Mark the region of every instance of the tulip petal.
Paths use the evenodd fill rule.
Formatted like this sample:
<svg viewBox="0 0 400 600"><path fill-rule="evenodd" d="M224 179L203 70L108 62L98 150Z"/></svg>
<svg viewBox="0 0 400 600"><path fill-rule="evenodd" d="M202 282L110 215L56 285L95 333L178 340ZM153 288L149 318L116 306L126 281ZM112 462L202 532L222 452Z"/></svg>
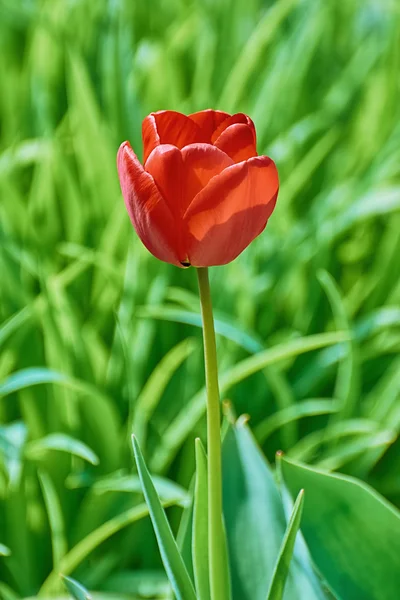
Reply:
<svg viewBox="0 0 400 600"><path fill-rule="evenodd" d="M209 144L192 144L180 150L173 145L159 145L154 149L145 164L146 171L151 174L162 196L177 219L182 219L187 208L196 195L207 185L211 178L217 175L224 169L233 164L232 159L219 149Z"/></svg>
<svg viewBox="0 0 400 600"><path fill-rule="evenodd" d="M254 136L250 127L246 124L239 123L230 126L224 130L215 142L214 145L230 156L235 162L241 162L257 155Z"/></svg>
<svg viewBox="0 0 400 600"><path fill-rule="evenodd" d="M252 120L248 116L243 113L236 113L223 121L214 132L211 139L211 142L214 143L218 140L219 136L229 127L237 123L241 123L249 126L253 134L254 138L254 144L256 144L256 133L254 124Z"/></svg>
<svg viewBox="0 0 400 600"><path fill-rule="evenodd" d="M232 159L225 153L216 147L209 144L193 144L185 147L182 151L182 155L185 177L185 186L182 209L183 207L182 216L195 197L209 182L214 177L220 174L226 168L234 164Z"/></svg>
<svg viewBox="0 0 400 600"><path fill-rule="evenodd" d="M206 109L189 115L189 118L196 123L205 135L205 142L210 143L213 132L228 118L231 116L227 113L222 111L210 109Z"/></svg>
<svg viewBox="0 0 400 600"><path fill-rule="evenodd" d="M144 119L142 126L142 134L144 150L143 162L145 163L150 154L156 146L163 144L170 144L180 148L192 143L201 142L206 141L199 126L191 119L187 116L175 111L165 110L152 113Z"/></svg>
<svg viewBox="0 0 400 600"><path fill-rule="evenodd" d="M126 206L133 225L139 237L148 250L157 258L166 262L181 266L181 260L185 261L186 257L180 254L178 246L177 225L169 208L160 193L151 175L144 170L128 142L124 142L119 149L117 157L117 164L121 187Z"/></svg>
<svg viewBox="0 0 400 600"><path fill-rule="evenodd" d="M198 267L226 264L236 258L264 228L275 206L279 184L277 171L274 163L269 157L259 156L229 167L216 177L199 193L190 205L184 217L188 230L188 237L184 245L191 264Z"/></svg>
<svg viewBox="0 0 400 600"><path fill-rule="evenodd" d="M172 214L179 218L182 214L183 194L183 183L184 178L183 171L183 163L181 150L175 146L170 144L156 146L145 163L145 170L150 173L166 203L167 203Z"/></svg>

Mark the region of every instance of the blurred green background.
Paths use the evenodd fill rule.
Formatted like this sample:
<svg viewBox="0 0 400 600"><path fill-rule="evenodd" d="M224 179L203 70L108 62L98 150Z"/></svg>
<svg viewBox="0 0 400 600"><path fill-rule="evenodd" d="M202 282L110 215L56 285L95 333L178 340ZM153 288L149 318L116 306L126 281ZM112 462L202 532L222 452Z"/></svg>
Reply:
<svg viewBox="0 0 400 600"><path fill-rule="evenodd" d="M136 430L164 501L184 504L194 466L194 436L204 437L203 369L199 307L195 273L158 262L144 249L134 233L121 197L115 164L116 148L127 138L141 156L141 121L148 112L165 108L188 112L210 107L251 115L257 127L259 154L269 154L278 165L282 185L277 207L264 233L232 265L211 269L223 397L231 400L237 414L249 413L252 428L270 461L279 448L302 460L363 478L394 503L400 505L400 283L400 5L394 0L197 0L0 0L0 301L0 555L0 597L7 600L36 595L46 581L41 594L57 593L59 571L72 575L93 589L117 593L129 589L131 597L165 597L167 588L153 534L132 467L129 433ZM169 512L175 530L181 516L179 507Z"/></svg>

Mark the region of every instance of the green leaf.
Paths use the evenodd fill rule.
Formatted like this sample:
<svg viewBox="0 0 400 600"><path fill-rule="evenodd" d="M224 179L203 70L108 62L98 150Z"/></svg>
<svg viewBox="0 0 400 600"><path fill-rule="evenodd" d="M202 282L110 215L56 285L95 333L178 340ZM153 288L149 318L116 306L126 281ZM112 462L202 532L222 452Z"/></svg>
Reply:
<svg viewBox="0 0 400 600"><path fill-rule="evenodd" d="M175 594L179 600L196 600L194 588L179 550L168 521L145 463L135 436L132 436L132 441L136 464L142 484L144 494L149 510L159 547L162 560L170 582Z"/></svg>
<svg viewBox="0 0 400 600"><path fill-rule="evenodd" d="M190 499L186 504L183 510L176 537L178 547L192 581L194 581L192 549L193 515L194 494L195 478L193 475L188 494Z"/></svg>
<svg viewBox="0 0 400 600"><path fill-rule="evenodd" d="M76 581L71 578L65 576L61 576L68 591L72 596L76 600L92 600L92 597L86 589L80 584Z"/></svg>
<svg viewBox="0 0 400 600"><path fill-rule="evenodd" d="M194 499L193 530L192 550L194 575L197 595L199 600L210 600L209 574L208 537L208 492L207 469L207 458L201 442L198 437L195 442L196 456L196 477Z"/></svg>
<svg viewBox="0 0 400 600"><path fill-rule="evenodd" d="M339 403L335 400L320 398L322 399L311 399L303 401L283 409L274 413L262 421L254 430L255 436L261 444L274 432L286 424L299 419L312 416L335 413L339 408Z"/></svg>
<svg viewBox="0 0 400 600"><path fill-rule="evenodd" d="M88 555L96 549L99 545L124 528L148 516L149 512L148 507L143 503L115 516L103 523L96 529L92 531L77 543L62 559L59 566L59 571L70 574L85 560ZM58 586L59 575L57 570L53 570L49 575L41 587L40 592L43 595L50 595ZM163 505L170 506L175 502L169 501Z"/></svg>
<svg viewBox="0 0 400 600"><path fill-rule="evenodd" d="M68 453L83 459L94 465L99 465L99 459L95 453L84 443L65 434L59 433L54 433L38 440L33 441L28 444L25 451L28 458L35 459L40 459L49 451L59 451Z"/></svg>
<svg viewBox="0 0 400 600"><path fill-rule="evenodd" d="M53 569L57 570L61 562L62 558L66 555L68 547L65 531L65 525L62 510L55 486L49 475L46 472L38 470L38 477L42 490L50 527L52 547L53 563Z"/></svg>
<svg viewBox="0 0 400 600"><path fill-rule="evenodd" d="M306 498L303 514L302 531L316 565L331 588L341 598L361 598L365 600L397 600L399 591L400 543L400 513L367 485L351 477L322 472L282 457L282 472L285 481L293 497L304 487Z"/></svg>
<svg viewBox="0 0 400 600"><path fill-rule="evenodd" d="M114 572L107 577L103 589L112 591L120 596L121 600L124 598L127 600L126 595L127 590L129 590L129 598L142 599L146 598L165 599L170 598L170 585L163 569L139 569L135 568L134 570L125 570Z"/></svg>
<svg viewBox="0 0 400 600"><path fill-rule="evenodd" d="M233 600L265 600L267 592L270 586L287 525L283 503L271 470L265 458L256 444L242 417L233 426L229 426L223 443L223 482L224 514L227 532L231 571ZM296 600L300 598L310 600L321 600L327 598L316 575L313 571L307 552L298 539L295 546L294 555L290 569L284 596L285 600Z"/></svg>
<svg viewBox="0 0 400 600"><path fill-rule="evenodd" d="M282 599L293 553L296 538L300 525L304 499L304 492L302 489L298 494L280 551L273 575L267 598L267 600L280 600Z"/></svg>
<svg viewBox="0 0 400 600"><path fill-rule="evenodd" d="M348 340L348 332L331 332L329 333L317 334L290 340L258 353L243 360L221 374L219 379L221 396L225 394L234 386L268 366L278 363L285 360L296 359L299 355ZM156 450L152 459L152 468L156 471L161 471L169 464L183 442L204 413L205 409L205 388L202 388L190 401L172 422L163 435L163 444Z"/></svg>
<svg viewBox="0 0 400 600"><path fill-rule="evenodd" d="M142 493L142 487L140 479L137 475L120 475L114 474L107 477L100 479L93 484L92 489L94 492L100 494L113 492L116 493ZM160 498L165 501L173 501L177 504L184 506L188 505L190 498L188 491L176 483L166 478L158 476L153 476L153 482Z"/></svg>
<svg viewBox="0 0 400 600"><path fill-rule="evenodd" d="M219 317L217 311L214 318L215 332L218 334L236 343L236 344L252 354L262 351L264 347L260 340L256 339L255 335L251 335L245 331L238 325L232 321L229 321L226 315ZM163 305L151 307L147 306L137 310L137 315L140 317L171 321L192 325L201 328L202 322L200 313Z"/></svg>
<svg viewBox="0 0 400 600"><path fill-rule="evenodd" d="M119 461L119 446L115 443L120 437L120 419L115 405L110 398L93 385L51 369L34 367L20 370L10 375L0 383L0 397L5 396L32 386L47 384L56 384L76 392L81 399L81 405L82 411L90 421L93 432L96 440L102 440L97 449L101 460L104 467L112 469Z"/></svg>
<svg viewBox="0 0 400 600"><path fill-rule="evenodd" d="M62 374L46 368L35 367L20 370L8 376L5 380L0 383L0 396L5 396L30 386L51 383L64 383L68 381L68 378Z"/></svg>
<svg viewBox="0 0 400 600"><path fill-rule="evenodd" d="M2 600L20 600L20 596L13 591L9 586L4 583L0 581L0 598L2 598Z"/></svg>
<svg viewBox="0 0 400 600"><path fill-rule="evenodd" d="M193 339L189 338L184 340L170 350L162 359L153 371L142 390L135 403L133 419L133 423L129 423L129 434L134 433L140 442L143 449L147 439L147 426L169 382L174 374L186 358L187 359L197 346L197 341Z"/></svg>
<svg viewBox="0 0 400 600"><path fill-rule="evenodd" d="M24 450L28 433L26 425L19 420L8 425L0 426L0 458L3 464L3 468L11 486L17 488L19 484L21 476L23 472L23 458Z"/></svg>
<svg viewBox="0 0 400 600"><path fill-rule="evenodd" d="M3 544L0 543L0 556L9 556L11 555L11 551L8 547Z"/></svg>
<svg viewBox="0 0 400 600"><path fill-rule="evenodd" d="M335 386L334 397L338 399L341 404L339 412L333 416L332 422L353 416L355 403L359 395L358 382L359 378L357 352L356 344L353 336L349 336L349 340L343 344L344 352L339 364L337 378ZM350 331L351 325L348 318L343 298L337 284L331 275L325 270L318 271L318 278L330 302L336 325L338 330Z"/></svg>

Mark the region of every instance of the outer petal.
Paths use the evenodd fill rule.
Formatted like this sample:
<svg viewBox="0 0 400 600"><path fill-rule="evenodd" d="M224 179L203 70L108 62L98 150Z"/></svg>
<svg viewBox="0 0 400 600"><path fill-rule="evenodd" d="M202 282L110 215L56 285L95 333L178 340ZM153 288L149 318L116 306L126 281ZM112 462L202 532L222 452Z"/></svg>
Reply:
<svg viewBox="0 0 400 600"><path fill-rule="evenodd" d="M244 161L252 157L257 156L257 152L253 133L249 125L239 123L230 126L224 130L215 142L214 145L219 148L231 157L236 162Z"/></svg>
<svg viewBox="0 0 400 600"><path fill-rule="evenodd" d="M193 144L185 147L182 151L185 177L185 188L183 210L183 215L193 200L202 189L206 187L210 180L221 173L225 169L233 164L232 160L229 156L219 149L209 144Z"/></svg>
<svg viewBox="0 0 400 600"><path fill-rule="evenodd" d="M187 116L179 112L166 110L153 113L146 117L142 124L142 133L144 149L144 153L143 162L145 162L152 151L155 147L161 144L170 144L180 148L192 143L201 142L206 141L200 129L196 123Z"/></svg>
<svg viewBox="0 0 400 600"><path fill-rule="evenodd" d="M144 170L128 142L124 142L119 149L117 157L117 164L121 187L126 206L133 225L138 235L145 246L155 257L166 262L181 266L180 258L184 261L186 257L180 256L176 236L177 229L176 222L153 180L152 176Z"/></svg>
<svg viewBox="0 0 400 600"><path fill-rule="evenodd" d="M203 133L205 137L205 141L211 144L211 137L214 132L226 119L230 117L229 113L221 111L210 109L206 109L189 115L189 118L193 121L199 126Z"/></svg>
<svg viewBox="0 0 400 600"><path fill-rule="evenodd" d="M254 124L252 120L248 116L243 113L238 113L229 117L228 119L224 120L214 132L211 139L212 143L215 143L220 135L230 126L237 123L241 123L249 126L253 134L254 138L254 144L256 144L256 133Z"/></svg>
<svg viewBox="0 0 400 600"><path fill-rule="evenodd" d="M167 204L171 212L178 219L182 216L183 192L183 178L184 180L182 154L180 149L170 144L164 144L157 147L153 150L145 164L145 169L153 178L159 190Z"/></svg>
<svg viewBox="0 0 400 600"><path fill-rule="evenodd" d="M184 216L188 229L188 237L186 245L190 263L195 266L209 266L226 264L236 258L264 228L275 206L279 184L277 171L272 159L261 155L227 168L218 176L212 179L206 187L197 195Z"/></svg>
<svg viewBox="0 0 400 600"><path fill-rule="evenodd" d="M219 149L209 144L191 144L181 150L171 145L161 145L155 148L146 162L145 168L152 176L168 206L179 222L182 218L187 208L196 195L207 185L211 178L217 175L224 169L233 164L232 159Z"/></svg>

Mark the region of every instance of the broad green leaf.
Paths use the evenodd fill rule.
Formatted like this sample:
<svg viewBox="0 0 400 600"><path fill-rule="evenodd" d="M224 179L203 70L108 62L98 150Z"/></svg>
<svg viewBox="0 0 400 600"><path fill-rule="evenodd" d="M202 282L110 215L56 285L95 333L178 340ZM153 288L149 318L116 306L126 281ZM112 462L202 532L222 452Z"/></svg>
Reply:
<svg viewBox="0 0 400 600"><path fill-rule="evenodd" d="M144 494L148 507L157 539L162 560L172 587L178 600L196 600L194 588L179 550L168 521L145 463L135 436L132 436L132 441L136 464L142 484Z"/></svg>
<svg viewBox="0 0 400 600"><path fill-rule="evenodd" d="M208 537L208 492L207 469L207 458L203 447L199 438L195 440L196 456L196 475L194 499L193 530L192 551L194 576L197 596L199 600L210 600L209 572Z"/></svg>
<svg viewBox="0 0 400 600"><path fill-rule="evenodd" d="M62 576L63 581L68 591L72 596L76 600L92 600L92 597L86 589L79 583L70 577Z"/></svg>
<svg viewBox="0 0 400 600"><path fill-rule="evenodd" d="M272 578L267 598L267 600L282 600L286 582L289 571L290 564L293 554L296 537L300 526L302 512L304 499L304 492L301 490L296 500L286 531Z"/></svg>
<svg viewBox="0 0 400 600"><path fill-rule="evenodd" d="M233 426L229 426L223 444L223 476L224 510L231 570L233 600L265 600L271 581L287 526L283 503L271 470L242 418ZM312 567L307 555L297 539L284 596L284 600L297 600L304 598L308 600L324 600L326 596Z"/></svg>
<svg viewBox="0 0 400 600"><path fill-rule="evenodd" d="M400 513L367 485L350 477L323 472L282 457L282 474L291 494L296 495L303 487L305 491L305 499L302 522L302 531L316 565L331 588L341 598L359 598L365 600L397 600L399 591L400 576Z"/></svg>

